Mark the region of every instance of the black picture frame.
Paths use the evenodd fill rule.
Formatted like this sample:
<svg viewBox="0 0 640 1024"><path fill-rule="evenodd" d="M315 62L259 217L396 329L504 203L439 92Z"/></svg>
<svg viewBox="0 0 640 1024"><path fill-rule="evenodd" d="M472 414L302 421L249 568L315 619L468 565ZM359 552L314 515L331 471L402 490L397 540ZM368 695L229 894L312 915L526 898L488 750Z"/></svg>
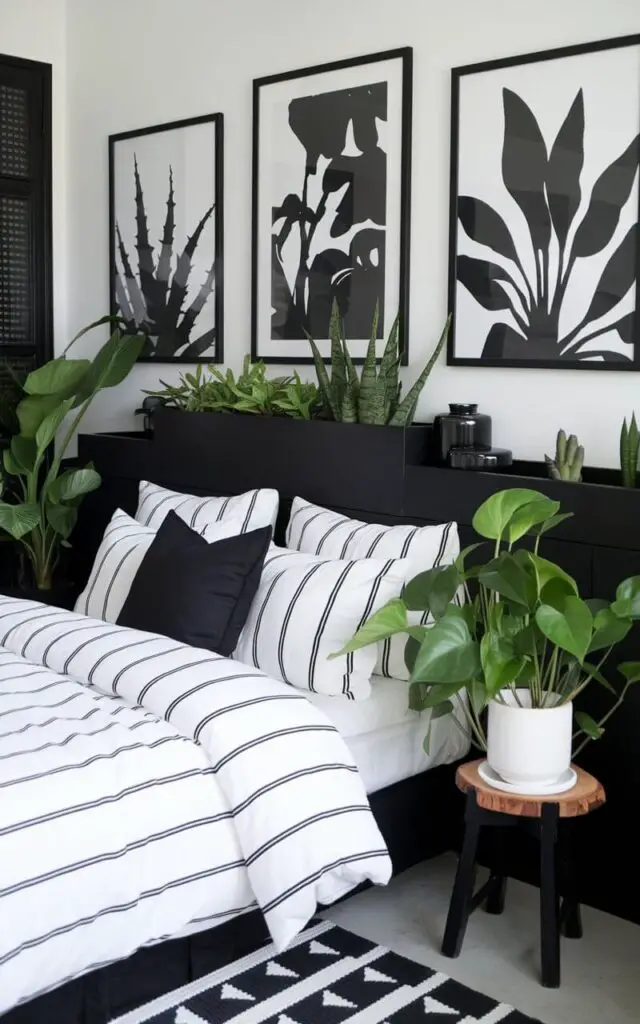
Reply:
<svg viewBox="0 0 640 1024"><path fill-rule="evenodd" d="M453 322L447 346L447 365L486 367L491 368L520 368L563 369L633 371L640 369L640 295L636 294L634 309L626 317L621 317L619 323L625 320L624 331L619 334L621 343L629 341L634 347L629 357L607 350L603 359L587 358L588 352L583 352L583 358L571 358L572 352L550 358L543 355L539 358L524 358L509 356L491 354L471 357L460 354L459 347L456 343L458 330L463 329L460 319L458 289L463 286L459 280L460 268L459 264L460 198L459 194L461 125L460 107L463 84L468 77L523 66L541 63L543 76L548 62L573 58L589 57L607 51L617 51L629 47L640 48L640 34L636 34L530 53L522 55L453 68L451 74L451 143L450 188L449 243L448 293L449 310L453 315ZM619 215L627 205L635 220L635 256L629 256L627 271L635 274L636 288L640 278L640 242L638 238L638 227L640 223L640 196L637 206L630 199L634 187L638 187L638 176L636 167L635 178L632 182L626 202L620 206ZM640 146L640 88L632 78L629 84L637 89L637 115L634 125L629 127L630 142L628 152L635 146L635 158L637 162ZM574 221L569 222L565 241L578 231L580 216L584 217L586 206L574 210ZM612 166L612 156L619 160L625 154L619 150L614 153L607 151L595 179ZM465 218L475 229L482 220L477 207L466 206ZM479 292L483 294L487 302L491 301L490 294L496 295L496 283L495 279L487 284L486 278ZM565 119L563 106L561 124L564 129L570 119L578 98L577 94ZM548 156L552 154L554 140L558 137L545 138L541 131L545 146L548 142ZM548 203L550 224L552 235L559 245L552 214ZM547 287L548 308L553 308L553 293ZM574 341L575 347L590 341L589 337L580 340L579 335ZM578 105L578 114L582 111L583 119L585 114L584 97ZM584 156L585 125L588 128L588 121L583 121L582 150ZM586 314L582 329L588 326L597 317L588 318ZM468 278L476 276L476 271L470 272L468 263L464 274ZM592 301L599 293L600 279L592 296ZM606 246L595 251L594 255L602 254ZM522 216L522 207L519 212L510 199L518 216ZM609 256L604 258L603 268L608 265ZM464 196L477 202L478 196ZM561 255L559 272L564 272L563 267ZM574 126L579 123L579 116L574 118ZM506 189L503 166L502 183ZM472 245L476 245L477 239L471 238ZM489 263L492 257L488 255L486 259ZM589 83L593 89L593 79ZM502 337L506 338L506 329ZM611 324L610 331L615 328ZM603 329L599 335L605 334ZM502 344L507 347L506 340ZM549 193L547 189L546 194L548 199ZM485 346L489 339L487 335ZM571 203L571 196L567 202ZM611 238L615 237L615 231Z"/></svg>
<svg viewBox="0 0 640 1024"><path fill-rule="evenodd" d="M209 263L213 277L213 295L206 299L202 309L210 301L213 307L215 340L215 351L197 352L197 339L188 346L189 350L177 355L143 353L138 362L183 364L204 363L222 363L224 359L224 120L221 112L169 122L109 135L108 141L109 161L109 286L111 315L121 315L116 293L116 179L115 169L116 149L119 144L133 139L211 124L214 134L214 151L212 165L214 223L213 228L213 253ZM197 230L196 224L189 224L189 229L185 228L185 234L193 236ZM159 224L155 234L158 239L163 227ZM177 254L172 250L171 261L175 263Z"/></svg>
<svg viewBox="0 0 640 1024"><path fill-rule="evenodd" d="M313 361L306 338L300 339L299 353L275 355L265 350L260 338L258 285L260 245L260 213L259 186L261 171L260 136L260 104L262 91L279 84L318 75L330 75L352 69L357 69L371 65L373 70L380 62L401 61L401 99L399 120L400 142L399 148L398 219L398 298L397 309L402 350L401 365L408 365L409 288L412 125L413 91L413 48L401 47L390 50L308 67L255 79L253 83L252 220L252 282L251 353L252 359L277 364L311 364ZM364 351L360 354L350 345L353 362L361 364L364 360ZM394 317L387 315L385 324L380 326L379 334L387 334ZM325 362L329 361L328 347L322 352L322 345L327 346L326 339L315 339L319 344ZM347 330L347 341L351 341Z"/></svg>

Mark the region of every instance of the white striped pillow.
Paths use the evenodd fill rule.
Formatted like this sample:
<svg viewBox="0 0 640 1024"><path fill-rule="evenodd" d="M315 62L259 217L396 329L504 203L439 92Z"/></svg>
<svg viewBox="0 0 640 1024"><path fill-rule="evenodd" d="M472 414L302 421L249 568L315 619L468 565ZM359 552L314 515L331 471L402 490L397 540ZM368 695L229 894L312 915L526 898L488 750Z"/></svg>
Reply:
<svg viewBox="0 0 640 1024"><path fill-rule="evenodd" d="M332 696L344 696L353 700L367 699L371 692L370 682L377 658L376 646L330 660L329 656L344 647L365 620L399 591L407 574L407 562L399 559L359 559L355 560L327 559L272 546L265 560L260 585L234 655L235 658L293 686Z"/></svg>
<svg viewBox="0 0 640 1024"><path fill-rule="evenodd" d="M77 599L74 610L93 618L115 623L118 618L140 565L156 535L156 529L144 526L119 509L114 514L104 533L102 541L97 552L89 579L84 590ZM209 543L243 533L243 519L229 517L211 526L206 526L198 531Z"/></svg>
<svg viewBox="0 0 640 1024"><path fill-rule="evenodd" d="M234 496L227 497L211 496L204 497L175 492L147 481L141 481L139 487L139 500L135 518L141 524L158 529L171 509L192 528L202 532L204 527L217 524L229 518L242 521L242 529L234 530L234 534L246 532L268 526L275 527L279 504L278 490L268 489L256 489Z"/></svg>
<svg viewBox="0 0 640 1024"><path fill-rule="evenodd" d="M297 496L293 502L286 534L287 548L327 557L346 559L387 558L406 559L407 572L393 597L399 596L403 584L419 573L435 566L449 564L455 560L460 551L457 523L450 523L419 527L408 525L393 526L365 523L315 505ZM379 645L379 655L374 674L390 678L409 679L404 659L406 637L403 633ZM410 624L428 623L429 615L409 612Z"/></svg>

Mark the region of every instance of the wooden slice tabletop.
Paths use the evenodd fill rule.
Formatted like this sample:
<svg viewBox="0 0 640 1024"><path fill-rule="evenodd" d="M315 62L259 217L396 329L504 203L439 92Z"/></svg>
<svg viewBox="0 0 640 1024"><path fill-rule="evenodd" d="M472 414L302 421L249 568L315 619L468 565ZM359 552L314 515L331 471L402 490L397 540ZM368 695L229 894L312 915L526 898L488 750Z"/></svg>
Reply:
<svg viewBox="0 0 640 1024"><path fill-rule="evenodd" d="M586 814L602 805L606 798L604 788L598 780L576 765L572 766L577 774L577 782L571 790L546 797L540 796L518 795L501 791L490 786L479 776L478 769L484 758L461 765L456 771L456 784L461 791L466 793L471 788L475 790L478 807L488 810L501 813L526 817L540 817L542 813L542 805L546 803L557 803L559 807L559 816L565 818L577 817Z"/></svg>

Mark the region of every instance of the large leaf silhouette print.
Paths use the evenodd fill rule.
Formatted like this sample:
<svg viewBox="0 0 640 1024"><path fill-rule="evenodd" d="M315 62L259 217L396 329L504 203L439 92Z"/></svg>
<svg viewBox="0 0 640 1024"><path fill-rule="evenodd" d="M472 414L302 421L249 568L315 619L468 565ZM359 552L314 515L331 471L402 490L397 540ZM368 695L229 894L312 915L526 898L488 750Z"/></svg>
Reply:
<svg viewBox="0 0 640 1024"><path fill-rule="evenodd" d="M640 135L635 138L600 174L583 202L585 147L585 132L588 120L583 89L577 91L549 148L532 109L515 91L503 87L504 133L501 164L504 189L525 217L531 245L520 242L521 233L511 231L508 218L477 196L458 196L457 216L467 238L488 251L484 260L459 253L456 260L456 279L485 310L500 314L492 323L481 355L485 359L560 361L604 360L628 365L632 355L621 351L621 344L632 346L635 317L623 303L636 282L639 251L637 210L630 205L640 159ZM594 291L581 289L575 277L584 260L600 260L589 271L589 281L598 280ZM579 295L585 311L576 319L573 309ZM572 285L571 310L564 316L568 286ZM603 336L600 349L593 341ZM507 267L500 264L499 259L510 261ZM572 322L560 330L570 316Z"/></svg>
<svg viewBox="0 0 640 1024"><path fill-rule="evenodd" d="M638 166L640 150L640 136L636 136L627 148L603 173L595 183L587 212L577 231L573 249L573 257L589 257L601 251L611 240L618 225L622 208L629 198Z"/></svg>
<svg viewBox="0 0 640 1024"><path fill-rule="evenodd" d="M505 125L502 161L502 172L505 186L520 207L527 220L534 248L538 250L546 249L549 243L551 227L549 212L545 195L545 186L547 166L547 156L546 147L536 119L529 107L516 93L503 88L503 100Z"/></svg>
<svg viewBox="0 0 640 1024"><path fill-rule="evenodd" d="M546 179L546 189L551 218L560 246L564 246L570 225L579 207L581 195L580 180L584 159L584 108L583 93L580 89L575 99L552 147L549 158Z"/></svg>

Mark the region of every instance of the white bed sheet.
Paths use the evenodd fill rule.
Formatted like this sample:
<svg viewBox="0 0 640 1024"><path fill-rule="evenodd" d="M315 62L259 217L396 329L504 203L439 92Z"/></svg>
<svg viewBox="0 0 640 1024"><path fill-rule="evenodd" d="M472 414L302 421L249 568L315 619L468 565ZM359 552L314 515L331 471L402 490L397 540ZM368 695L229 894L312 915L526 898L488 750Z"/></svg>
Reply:
<svg viewBox="0 0 640 1024"><path fill-rule="evenodd" d="M355 759L368 795L431 768L454 761L464 756L469 750L469 739L450 715L437 719L432 726L429 754L425 752L423 743L429 723L429 712L416 713L408 708L408 681L374 676L372 680L372 696L365 701L349 701L341 697L332 697L311 693L307 695L312 703L322 710L339 731Z"/></svg>

